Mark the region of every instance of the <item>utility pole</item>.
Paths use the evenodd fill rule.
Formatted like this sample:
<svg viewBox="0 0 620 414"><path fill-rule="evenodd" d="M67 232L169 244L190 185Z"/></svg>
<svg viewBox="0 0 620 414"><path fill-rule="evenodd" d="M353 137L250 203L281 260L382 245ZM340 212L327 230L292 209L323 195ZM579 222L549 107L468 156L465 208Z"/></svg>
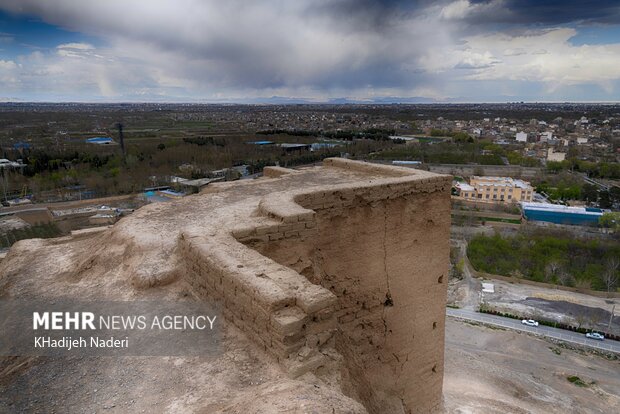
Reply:
<svg viewBox="0 0 620 414"><path fill-rule="evenodd" d="M125 150L124 141L123 128L123 124L120 122L119 122L115 125L117 126L119 139L120 144L122 153L123 163L125 162Z"/></svg>
<svg viewBox="0 0 620 414"><path fill-rule="evenodd" d="M7 183L7 168L2 168L2 185L4 201L7 202L8 202L7 191L8 184Z"/></svg>
<svg viewBox="0 0 620 414"><path fill-rule="evenodd" d="M615 307L615 302L612 308L607 330L609 334L610 330L611 332L611 326L614 315Z"/></svg>

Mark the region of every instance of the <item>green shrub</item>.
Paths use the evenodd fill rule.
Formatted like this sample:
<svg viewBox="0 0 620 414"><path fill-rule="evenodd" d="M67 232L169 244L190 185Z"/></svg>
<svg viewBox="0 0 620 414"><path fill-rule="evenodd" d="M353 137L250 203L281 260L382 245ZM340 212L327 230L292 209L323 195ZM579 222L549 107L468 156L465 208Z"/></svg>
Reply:
<svg viewBox="0 0 620 414"><path fill-rule="evenodd" d="M570 382L580 387L586 387L589 385L586 383L577 376L568 376L567 379Z"/></svg>

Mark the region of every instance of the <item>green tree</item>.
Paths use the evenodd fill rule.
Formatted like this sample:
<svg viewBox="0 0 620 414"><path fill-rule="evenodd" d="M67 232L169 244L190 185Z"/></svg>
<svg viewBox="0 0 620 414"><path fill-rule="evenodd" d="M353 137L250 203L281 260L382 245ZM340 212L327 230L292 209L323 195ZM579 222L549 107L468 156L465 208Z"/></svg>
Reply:
<svg viewBox="0 0 620 414"><path fill-rule="evenodd" d="M602 215L599 220L599 225L602 227L609 228L613 230L620 230L620 212L609 212Z"/></svg>
<svg viewBox="0 0 620 414"><path fill-rule="evenodd" d="M598 191L595 185L590 184L586 183L587 184L584 184L581 190L581 199L588 202L589 203L595 203L598 199Z"/></svg>
<svg viewBox="0 0 620 414"><path fill-rule="evenodd" d="M610 197L613 204L620 204L620 187L618 186L612 186L609 190Z"/></svg>
<svg viewBox="0 0 620 414"><path fill-rule="evenodd" d="M610 208L612 207L612 203L609 191L600 191L599 196L599 204L601 208L606 209Z"/></svg>

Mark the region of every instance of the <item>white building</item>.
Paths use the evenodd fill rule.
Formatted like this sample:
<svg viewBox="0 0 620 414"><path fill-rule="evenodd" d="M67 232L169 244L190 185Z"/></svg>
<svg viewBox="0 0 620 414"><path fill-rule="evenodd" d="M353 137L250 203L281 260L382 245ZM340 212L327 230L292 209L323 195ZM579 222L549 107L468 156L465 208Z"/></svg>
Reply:
<svg viewBox="0 0 620 414"><path fill-rule="evenodd" d="M519 142L527 142L528 134L525 132L521 131L516 134L516 141Z"/></svg>
<svg viewBox="0 0 620 414"><path fill-rule="evenodd" d="M24 163L11 161L7 159L0 159L0 167L1 169L8 168L15 168L24 167L25 165Z"/></svg>
<svg viewBox="0 0 620 414"><path fill-rule="evenodd" d="M566 156L566 153L558 152L554 152L553 148L548 148L547 156L547 160L550 161L564 161Z"/></svg>
<svg viewBox="0 0 620 414"><path fill-rule="evenodd" d="M545 142L549 141L553 139L553 134L551 131L547 131L542 133L541 132L540 140L541 142Z"/></svg>

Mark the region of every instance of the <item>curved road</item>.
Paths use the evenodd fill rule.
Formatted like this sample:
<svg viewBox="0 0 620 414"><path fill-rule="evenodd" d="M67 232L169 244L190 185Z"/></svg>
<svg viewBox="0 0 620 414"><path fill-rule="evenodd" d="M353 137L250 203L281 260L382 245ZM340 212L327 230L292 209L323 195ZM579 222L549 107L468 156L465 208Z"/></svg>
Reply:
<svg viewBox="0 0 620 414"><path fill-rule="evenodd" d="M584 334L574 332L546 326L531 327L523 324L518 320L487 314L479 313L471 310L447 308L446 315L456 318L488 324L508 329L521 331L574 344L591 348L602 351L611 352L620 354L620 342L611 340L600 341L586 338Z"/></svg>

